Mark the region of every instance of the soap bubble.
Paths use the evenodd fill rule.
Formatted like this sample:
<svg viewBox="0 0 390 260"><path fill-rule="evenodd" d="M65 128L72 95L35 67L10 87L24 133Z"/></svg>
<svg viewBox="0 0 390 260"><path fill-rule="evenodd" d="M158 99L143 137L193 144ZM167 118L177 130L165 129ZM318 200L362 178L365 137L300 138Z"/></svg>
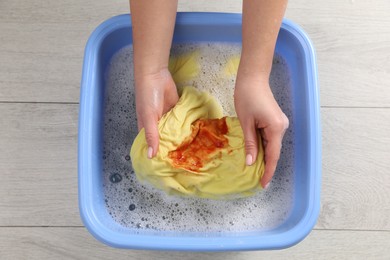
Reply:
<svg viewBox="0 0 390 260"><path fill-rule="evenodd" d="M111 174L109 178L112 183L117 183L121 181L122 181L122 176L118 173L114 173L112 174Z"/></svg>

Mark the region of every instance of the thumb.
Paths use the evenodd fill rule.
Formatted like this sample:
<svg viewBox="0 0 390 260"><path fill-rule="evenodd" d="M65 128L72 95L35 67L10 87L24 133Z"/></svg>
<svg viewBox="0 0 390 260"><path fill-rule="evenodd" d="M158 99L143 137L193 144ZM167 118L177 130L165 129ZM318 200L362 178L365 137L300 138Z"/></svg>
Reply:
<svg viewBox="0 0 390 260"><path fill-rule="evenodd" d="M148 147L147 153L147 157L150 159L154 157L157 153L158 152L159 140L159 136L157 124L157 118L155 118L151 116L152 117L146 117L147 119L143 121L143 125L145 130L145 136Z"/></svg>
<svg viewBox="0 0 390 260"><path fill-rule="evenodd" d="M252 165L256 160L258 152L258 142L257 129L253 121L251 121L243 124L242 125L245 143L246 157L246 165Z"/></svg>

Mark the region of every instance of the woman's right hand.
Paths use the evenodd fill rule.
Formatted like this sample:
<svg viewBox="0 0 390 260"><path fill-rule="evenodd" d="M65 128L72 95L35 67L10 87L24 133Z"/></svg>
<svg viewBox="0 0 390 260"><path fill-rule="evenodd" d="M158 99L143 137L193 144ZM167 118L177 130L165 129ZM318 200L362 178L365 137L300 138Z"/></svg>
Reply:
<svg viewBox="0 0 390 260"><path fill-rule="evenodd" d="M148 146L148 151L146 156L150 159L156 155L158 151L159 143L158 122L162 116L164 114L170 110L175 105L179 99L176 86L168 69L166 68L156 73L139 76L136 75L135 80L136 102L136 109L138 124L138 131L145 127L145 135Z"/></svg>

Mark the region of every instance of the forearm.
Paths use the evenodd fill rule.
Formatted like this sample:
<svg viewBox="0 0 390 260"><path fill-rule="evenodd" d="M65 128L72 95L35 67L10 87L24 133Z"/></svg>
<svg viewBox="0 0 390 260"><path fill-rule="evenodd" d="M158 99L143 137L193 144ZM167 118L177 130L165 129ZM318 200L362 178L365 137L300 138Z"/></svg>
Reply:
<svg viewBox="0 0 390 260"><path fill-rule="evenodd" d="M163 69L167 68L169 60L169 55L171 46L174 27L177 9L177 0L146 0L130 0L130 4L132 21L133 38L134 58L134 64L135 78L142 77L148 75L152 75L159 72Z"/></svg>
<svg viewBox="0 0 390 260"><path fill-rule="evenodd" d="M243 0L242 51L241 59L239 69L239 74L258 77L260 75L268 79L271 69L275 46L277 37L285 11L287 4L287 0Z"/></svg>

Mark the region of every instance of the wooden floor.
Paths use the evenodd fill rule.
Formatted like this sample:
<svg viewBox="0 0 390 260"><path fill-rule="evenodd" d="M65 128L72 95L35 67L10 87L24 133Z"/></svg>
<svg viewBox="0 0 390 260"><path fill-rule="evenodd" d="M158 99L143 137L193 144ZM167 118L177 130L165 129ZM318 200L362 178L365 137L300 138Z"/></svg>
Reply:
<svg viewBox="0 0 390 260"><path fill-rule="evenodd" d="M60 1L38 0L26 1L0 0L0 259L240 259L261 259L267 257L273 259L390 259L390 15L390 0L369 1L347 0L290 0L286 17L301 25L313 41L317 51L321 100L321 110L323 133L323 178L321 212L318 222L313 231L303 242L287 250L260 252L206 253L160 252L121 250L110 248L96 241L83 226L79 216L77 196L77 135L79 91L84 46L89 34L101 22L114 15L129 12L128 2L121 0L70 0ZM179 11L192 11L241 12L240 1L226 0L220 1L180 1Z"/></svg>

